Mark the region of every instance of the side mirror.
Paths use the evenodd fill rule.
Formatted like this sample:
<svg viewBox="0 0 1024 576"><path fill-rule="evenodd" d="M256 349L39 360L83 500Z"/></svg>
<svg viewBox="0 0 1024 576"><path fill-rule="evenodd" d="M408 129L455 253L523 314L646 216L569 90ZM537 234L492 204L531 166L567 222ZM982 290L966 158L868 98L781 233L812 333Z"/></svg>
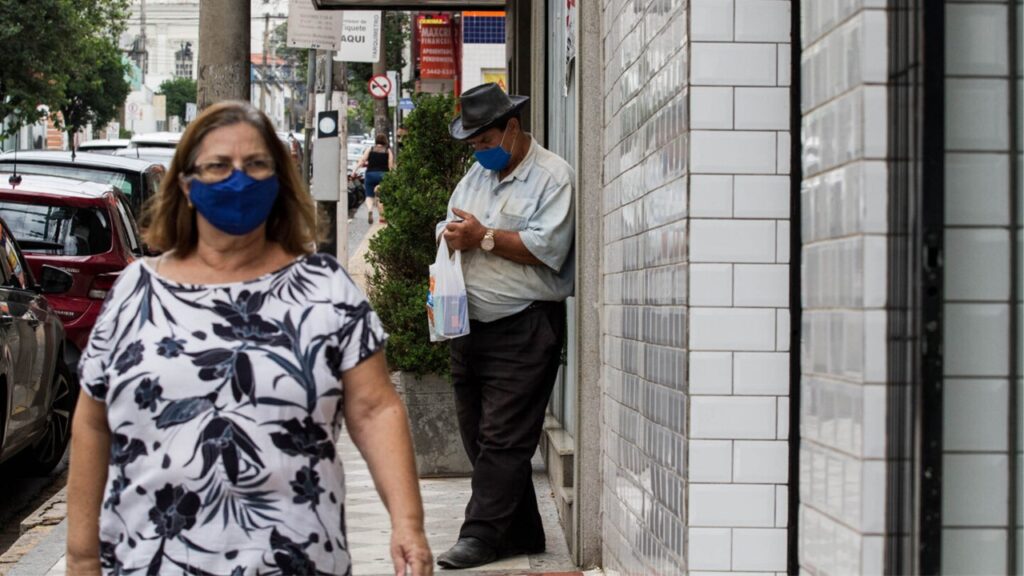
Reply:
<svg viewBox="0 0 1024 576"><path fill-rule="evenodd" d="M40 292L44 294L59 294L67 292L71 287L73 283L73 276L69 273L53 266L44 264L42 268L40 288Z"/></svg>

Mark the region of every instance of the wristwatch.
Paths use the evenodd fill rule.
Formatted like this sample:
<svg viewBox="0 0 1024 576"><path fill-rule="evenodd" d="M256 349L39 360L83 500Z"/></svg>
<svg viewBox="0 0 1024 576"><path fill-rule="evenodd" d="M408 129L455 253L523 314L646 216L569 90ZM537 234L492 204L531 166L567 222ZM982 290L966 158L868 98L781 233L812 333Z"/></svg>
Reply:
<svg viewBox="0 0 1024 576"><path fill-rule="evenodd" d="M480 243L480 247L482 250L490 252L494 248L495 244L494 237L495 233L495 229L487 229L486 233Z"/></svg>

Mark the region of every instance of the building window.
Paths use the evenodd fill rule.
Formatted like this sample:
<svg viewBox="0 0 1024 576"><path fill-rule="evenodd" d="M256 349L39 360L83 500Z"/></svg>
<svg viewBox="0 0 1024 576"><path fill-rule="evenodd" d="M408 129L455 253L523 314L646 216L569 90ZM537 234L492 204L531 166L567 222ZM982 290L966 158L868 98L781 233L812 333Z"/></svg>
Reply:
<svg viewBox="0 0 1024 576"><path fill-rule="evenodd" d="M181 47L175 54L175 77L182 78L192 78L193 74L193 54L191 42L182 42Z"/></svg>
<svg viewBox="0 0 1024 576"><path fill-rule="evenodd" d="M463 25L464 44L505 44L506 37L504 13L474 13L470 12L464 14Z"/></svg>

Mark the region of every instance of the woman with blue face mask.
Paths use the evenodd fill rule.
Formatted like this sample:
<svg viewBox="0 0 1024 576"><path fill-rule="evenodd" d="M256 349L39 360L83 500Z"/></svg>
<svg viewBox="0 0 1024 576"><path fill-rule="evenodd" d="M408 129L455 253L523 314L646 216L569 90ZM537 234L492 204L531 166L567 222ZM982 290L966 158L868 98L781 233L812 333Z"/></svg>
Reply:
<svg viewBox="0 0 1024 576"><path fill-rule="evenodd" d="M68 506L68 567L70 573L243 573L350 574L352 569L344 520L344 471L336 449L342 422L365 458L392 519L392 549L396 573L431 574L432 557L423 531L423 513L404 407L389 381L382 348L387 336L365 297L334 257L311 252L315 241L314 205L287 150L264 115L246 102L221 102L206 109L186 130L152 206L147 241L163 255L133 263L123 271L103 307L79 366L82 391L73 426Z"/></svg>

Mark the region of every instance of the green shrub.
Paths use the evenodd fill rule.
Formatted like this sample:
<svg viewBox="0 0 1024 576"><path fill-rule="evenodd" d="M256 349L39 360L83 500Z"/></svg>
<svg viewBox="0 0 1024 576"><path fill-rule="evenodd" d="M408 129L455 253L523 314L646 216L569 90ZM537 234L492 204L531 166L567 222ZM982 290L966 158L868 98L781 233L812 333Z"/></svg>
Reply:
<svg viewBox="0 0 1024 576"><path fill-rule="evenodd" d="M454 115L454 98L442 95L420 95L414 99L416 106L404 123L407 130L395 169L386 175L376 190L385 209L388 223L369 243L368 260L371 266L367 289L369 298L390 336L387 348L387 359L391 368L420 375L430 373L447 374L449 370L447 343L430 343L425 304L428 285L428 266L434 262L437 248L434 237L435 224L445 219L449 196L470 165L471 151L467 144L451 139L447 128Z"/></svg>

